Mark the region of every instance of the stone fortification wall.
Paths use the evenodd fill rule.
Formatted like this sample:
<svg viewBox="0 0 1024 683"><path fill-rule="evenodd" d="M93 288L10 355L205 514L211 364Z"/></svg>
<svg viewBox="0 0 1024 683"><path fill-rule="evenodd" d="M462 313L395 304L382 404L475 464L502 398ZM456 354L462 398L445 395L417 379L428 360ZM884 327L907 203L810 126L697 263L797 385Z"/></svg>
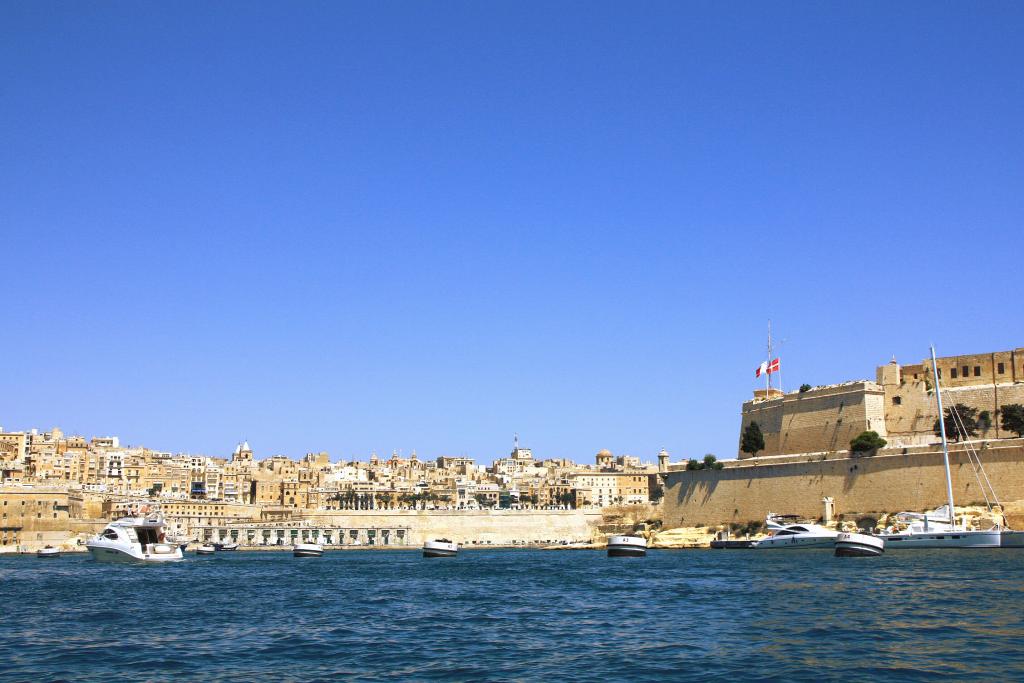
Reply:
<svg viewBox="0 0 1024 683"><path fill-rule="evenodd" d="M341 527L408 528L412 546L432 538L445 537L460 543L481 542L502 545L526 542L588 541L598 535L598 527L602 520L601 510L532 511L517 510L449 511L364 510L360 511L312 511L302 517L316 523Z"/></svg>
<svg viewBox="0 0 1024 683"><path fill-rule="evenodd" d="M800 515L816 519L823 515L823 497L833 497L837 514L932 509L946 502L945 479L941 448L925 447L882 450L877 455L853 458L824 454L746 460L730 463L724 470L672 471L666 475L663 517L665 527L705 525L762 520L768 512ZM1024 439L1007 439L983 444L979 452L987 473L1001 500L1024 499ZM951 452L951 468L955 499L958 505L974 503L985 500L963 446L953 445Z"/></svg>
<svg viewBox="0 0 1024 683"><path fill-rule="evenodd" d="M885 411L886 437L894 445L908 445L916 443L928 443L934 440L933 428L938 415L935 397L930 381L925 379L914 380L908 378L909 373L903 373L901 377L885 383ZM977 439L994 439L1013 436L1001 429L997 411L1004 405L1017 403L1024 404L1024 383L1006 383L996 384L948 386L943 382L942 396L945 407L962 403L976 409L979 413L987 410L991 419L990 428L978 432Z"/></svg>
<svg viewBox="0 0 1024 683"><path fill-rule="evenodd" d="M883 388L874 382L858 381L837 385L818 387L802 393L796 392L762 401L749 401L743 404L741 420L740 436L751 422L756 421L764 436L765 448L757 456L768 456L782 454L847 449L851 439L867 429L885 433L885 396ZM740 451L738 457L745 459L753 456Z"/></svg>

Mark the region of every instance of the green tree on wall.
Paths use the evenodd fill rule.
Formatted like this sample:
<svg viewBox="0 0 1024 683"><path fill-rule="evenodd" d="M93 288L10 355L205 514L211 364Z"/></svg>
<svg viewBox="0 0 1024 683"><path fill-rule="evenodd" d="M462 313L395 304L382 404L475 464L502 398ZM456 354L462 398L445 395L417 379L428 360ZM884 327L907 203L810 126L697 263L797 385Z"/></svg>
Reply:
<svg viewBox="0 0 1024 683"><path fill-rule="evenodd" d="M741 451L749 454L755 457L757 452L764 450L765 444L763 434L757 422L752 420L744 430L741 440Z"/></svg>
<svg viewBox="0 0 1024 683"><path fill-rule="evenodd" d="M1019 437L1024 436L1024 405L1018 404L1009 404L1003 406L1000 412L1002 429L1006 431L1015 433Z"/></svg>
<svg viewBox="0 0 1024 683"><path fill-rule="evenodd" d="M946 436L951 440L958 441L964 438L976 436L978 431L977 409L961 404L957 404L945 410L944 420ZM941 435L940 421L936 419L933 426L933 431L937 437Z"/></svg>
<svg viewBox="0 0 1024 683"><path fill-rule="evenodd" d="M851 451L859 453L873 451L886 445L887 441L879 436L876 431L871 430L862 432L850 442L850 447Z"/></svg>

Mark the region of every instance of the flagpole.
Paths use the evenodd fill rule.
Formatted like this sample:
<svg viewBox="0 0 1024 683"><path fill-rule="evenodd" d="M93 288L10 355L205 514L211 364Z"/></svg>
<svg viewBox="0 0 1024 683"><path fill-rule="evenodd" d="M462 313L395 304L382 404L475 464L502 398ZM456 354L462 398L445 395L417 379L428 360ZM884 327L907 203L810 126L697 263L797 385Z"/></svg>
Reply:
<svg viewBox="0 0 1024 683"><path fill-rule="evenodd" d="M772 349L771 346L771 322L769 318L768 323L767 352L767 357L768 369L765 374L766 376L766 390L765 399L769 399L770 389L770 376L771 374L770 370Z"/></svg>

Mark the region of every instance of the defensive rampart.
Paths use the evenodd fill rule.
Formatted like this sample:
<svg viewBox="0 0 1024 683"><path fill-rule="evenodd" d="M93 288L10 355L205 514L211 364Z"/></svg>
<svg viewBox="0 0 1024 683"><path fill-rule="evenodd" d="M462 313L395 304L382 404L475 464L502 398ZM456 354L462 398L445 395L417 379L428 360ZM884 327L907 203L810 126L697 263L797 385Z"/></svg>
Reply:
<svg viewBox="0 0 1024 683"><path fill-rule="evenodd" d="M762 520L768 512L796 514L812 518L823 516L823 497L833 497L836 514L932 509L946 501L945 480L941 448L933 446L881 450L875 456L841 457L834 453L758 458L732 462L723 470L671 471L666 476L663 514L665 527L706 525ZM976 444L986 472L1002 501L1024 499L1024 439L1006 439ZM951 446L951 469L955 500L958 505L982 502L985 498L962 444Z"/></svg>

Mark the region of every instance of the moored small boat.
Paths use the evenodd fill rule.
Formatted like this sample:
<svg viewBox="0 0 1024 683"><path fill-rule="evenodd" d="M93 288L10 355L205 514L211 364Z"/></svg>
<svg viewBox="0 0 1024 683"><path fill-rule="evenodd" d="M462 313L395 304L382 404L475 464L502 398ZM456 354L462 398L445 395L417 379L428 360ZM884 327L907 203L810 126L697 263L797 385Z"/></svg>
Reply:
<svg viewBox="0 0 1024 683"><path fill-rule="evenodd" d="M58 558L61 554L61 550L57 548L50 545L46 545L45 547L40 549L36 551L36 556L40 558Z"/></svg>
<svg viewBox="0 0 1024 683"><path fill-rule="evenodd" d="M215 551L238 551L239 543L231 542L233 543L222 543L214 544Z"/></svg>
<svg viewBox="0 0 1024 683"><path fill-rule="evenodd" d="M323 553L323 548L321 545L313 543L297 543L293 548L293 557L320 557Z"/></svg>
<svg viewBox="0 0 1024 683"><path fill-rule="evenodd" d="M213 554L217 551L213 544L205 543L200 545L196 549L196 555L208 555Z"/></svg>
<svg viewBox="0 0 1024 683"><path fill-rule="evenodd" d="M879 556L884 552L885 542L882 538L866 534L841 532L835 538L835 556Z"/></svg>
<svg viewBox="0 0 1024 683"><path fill-rule="evenodd" d="M618 535L609 537L607 547L607 553L609 557L641 557L646 555L647 545L647 540L641 537L625 535Z"/></svg>
<svg viewBox="0 0 1024 683"><path fill-rule="evenodd" d="M450 540L442 538L440 539L429 540L425 542L422 549L423 557L452 557L457 555L458 549L458 544Z"/></svg>

